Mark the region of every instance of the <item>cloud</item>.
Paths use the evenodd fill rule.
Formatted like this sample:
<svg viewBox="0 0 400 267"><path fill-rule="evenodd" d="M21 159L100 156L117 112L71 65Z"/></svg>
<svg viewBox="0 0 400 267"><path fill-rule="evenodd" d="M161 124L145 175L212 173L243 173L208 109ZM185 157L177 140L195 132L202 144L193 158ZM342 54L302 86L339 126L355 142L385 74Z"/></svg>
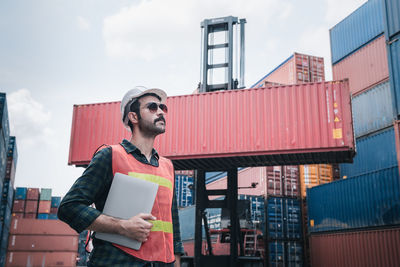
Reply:
<svg viewBox="0 0 400 267"><path fill-rule="evenodd" d="M87 19L80 16L78 16L77 19L77 25L80 30L85 31L89 31L91 27L90 23Z"/></svg>
<svg viewBox="0 0 400 267"><path fill-rule="evenodd" d="M31 146L35 144L54 144L51 137L54 137L54 132L48 125L51 118L51 113L44 108L44 106L33 98L30 91L26 89L21 89L12 93L7 96L11 134L16 136L20 144Z"/></svg>
<svg viewBox="0 0 400 267"><path fill-rule="evenodd" d="M258 24L258 29L265 27L271 20L284 20L292 13L293 5L287 1L261 0L247 1L243 0L231 1L226 0L216 1L211 0L195 1L172 0L168 1L158 0L140 2L124 8L117 13L105 18L103 28L103 34L107 56L113 58L138 59L151 61L170 53L183 54L192 46L200 45L200 22L206 19L234 15L240 18L254 18L251 22L253 26Z"/></svg>
<svg viewBox="0 0 400 267"><path fill-rule="evenodd" d="M303 52L303 53L312 55L317 56L324 57L325 70L326 80L332 80L331 67L331 60L330 49L329 34L328 25L320 25L320 26L309 28L308 30L304 31L299 40L299 51Z"/></svg>
<svg viewBox="0 0 400 267"><path fill-rule="evenodd" d="M354 0L350 1L346 0L326 0L327 5L326 12L326 16L325 18L327 22L328 22L330 27L332 27L349 15L364 3L367 1L365 0Z"/></svg>

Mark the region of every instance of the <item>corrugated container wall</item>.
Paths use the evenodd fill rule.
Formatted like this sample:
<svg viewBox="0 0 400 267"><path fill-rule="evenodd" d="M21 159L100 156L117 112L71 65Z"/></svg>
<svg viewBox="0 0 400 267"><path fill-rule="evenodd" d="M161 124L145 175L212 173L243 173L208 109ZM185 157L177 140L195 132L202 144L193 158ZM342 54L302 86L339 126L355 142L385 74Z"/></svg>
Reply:
<svg viewBox="0 0 400 267"><path fill-rule="evenodd" d="M324 59L321 57L317 57L298 53L294 53L277 67L261 79L251 87L253 88L258 87L275 86L280 84L285 85L296 84L310 82L320 82L325 80L324 69Z"/></svg>
<svg viewBox="0 0 400 267"><path fill-rule="evenodd" d="M299 170L298 166L292 165L286 166L273 166L261 167L245 168L238 171L238 188L239 186L238 194L242 195L265 196L282 196L299 197ZM207 184L207 189L227 189L227 177L225 176L217 180ZM210 196L210 200L218 197L216 196Z"/></svg>
<svg viewBox="0 0 400 267"><path fill-rule="evenodd" d="M356 51L339 62L333 65L332 69L333 79L336 80L344 79L348 78L350 91L353 95L369 88L383 81L388 80L389 74L385 39L383 35L381 36L360 49Z"/></svg>
<svg viewBox="0 0 400 267"><path fill-rule="evenodd" d="M384 82L357 96L352 99L353 123L355 136L358 137L392 125L394 116L394 112L392 102L391 91L389 82Z"/></svg>
<svg viewBox="0 0 400 267"><path fill-rule="evenodd" d="M385 33L387 37L387 40L390 40L392 37L400 32L400 2L397 0L383 0L384 4L384 13L385 29Z"/></svg>
<svg viewBox="0 0 400 267"><path fill-rule="evenodd" d="M303 252L302 242L288 241L270 241L266 243L268 252L266 262L267 260L267 266L275 267L288 266L299 266L299 267L303 266L302 256Z"/></svg>
<svg viewBox="0 0 400 267"><path fill-rule="evenodd" d="M352 178L337 181L308 189L307 196L309 227L311 233L327 231L349 230L349 229L395 225L400 225L400 184L398 167L394 166L389 168Z"/></svg>
<svg viewBox="0 0 400 267"><path fill-rule="evenodd" d="M393 106L395 107L395 111L398 119L400 114L400 33L391 39L388 43L387 48L389 66L390 76L390 80Z"/></svg>
<svg viewBox="0 0 400 267"><path fill-rule="evenodd" d="M300 201L296 199L290 198L274 197L270 197L265 200L265 209L266 227L266 239L270 240L273 239L300 239L302 235L301 222L301 214Z"/></svg>
<svg viewBox="0 0 400 267"><path fill-rule="evenodd" d="M33 266L55 266L72 267L76 266L76 262L77 254L76 252L8 252L7 254L6 267L10 267Z"/></svg>
<svg viewBox="0 0 400 267"><path fill-rule="evenodd" d="M330 30L330 39L332 60L332 64L336 63L340 60L356 50L377 36L384 32L383 15L382 9L383 9L381 0L370 0L359 8L331 29Z"/></svg>
<svg viewBox="0 0 400 267"><path fill-rule="evenodd" d="M356 143L357 153L352 164L341 164L340 166L341 176L352 177L379 170L392 167L397 166L397 159L395 135L394 128L390 127L373 134L357 139Z"/></svg>
<svg viewBox="0 0 400 267"><path fill-rule="evenodd" d="M384 229L369 231L348 232L325 234L315 234L310 236L311 258L311 266L336 267L365 267L369 266L374 267L379 267L400 266L400 228Z"/></svg>
<svg viewBox="0 0 400 267"><path fill-rule="evenodd" d="M234 166L251 166L264 165L268 162L273 165L296 163L310 164L331 161L348 161L352 159L354 145L348 83L344 82L323 82L280 87L222 91L202 94L171 97L167 98L167 104L170 108L167 118L166 133L156 139L155 147L160 154L172 160L176 169L188 169L200 165L212 168L220 167L222 163ZM74 110L70 149L69 164L85 165L89 163L94 151L102 144L116 144L129 134L120 121L119 101L112 103L74 106ZM285 158L271 156L285 153ZM219 159L231 157L232 161L223 161ZM319 153L315 158L310 153Z"/></svg>
<svg viewBox="0 0 400 267"><path fill-rule="evenodd" d="M311 188L318 185L332 182L333 180L333 169L332 165L328 164L315 164L313 165L300 165L300 177L301 193L301 197L306 197L306 190L307 188Z"/></svg>

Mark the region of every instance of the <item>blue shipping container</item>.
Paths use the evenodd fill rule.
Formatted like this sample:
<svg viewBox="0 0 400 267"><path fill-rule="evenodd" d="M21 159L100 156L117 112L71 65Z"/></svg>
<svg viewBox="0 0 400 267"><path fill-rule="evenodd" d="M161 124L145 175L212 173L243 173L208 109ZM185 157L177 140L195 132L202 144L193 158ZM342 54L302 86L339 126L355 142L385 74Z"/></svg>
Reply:
<svg viewBox="0 0 400 267"><path fill-rule="evenodd" d="M394 128L390 127L375 134L356 139L356 155L352 164L341 164L340 167L341 177L345 176L348 178L353 177L383 169L395 166L397 166L397 160Z"/></svg>
<svg viewBox="0 0 400 267"><path fill-rule="evenodd" d="M266 231L267 231L266 235L268 239L300 239L302 234L301 223L301 208L299 200L290 198L275 197L271 197L266 200L266 216L265 214L267 228Z"/></svg>
<svg viewBox="0 0 400 267"><path fill-rule="evenodd" d="M311 188L307 190L307 196L309 227L310 232L332 231L359 228L384 226L400 224L400 194L399 171L397 166L389 168L352 178L341 180Z"/></svg>
<svg viewBox="0 0 400 267"><path fill-rule="evenodd" d="M61 202L61 197L51 197L51 207L54 208L58 208Z"/></svg>
<svg viewBox="0 0 400 267"><path fill-rule="evenodd" d="M352 99L352 105L353 121L355 136L359 137L392 125L395 117L395 113L393 107L391 94L390 83L387 81L376 86Z"/></svg>
<svg viewBox="0 0 400 267"><path fill-rule="evenodd" d="M13 159L15 166L17 165L18 155L17 149L16 138L15 136L10 136L10 137L8 145L7 157Z"/></svg>
<svg viewBox="0 0 400 267"><path fill-rule="evenodd" d="M7 144L6 150L8 147L10 132L9 120L8 111L6 98L6 94L4 93L0 93L0 120L1 118L0 126L3 137L5 141L4 145Z"/></svg>
<svg viewBox="0 0 400 267"><path fill-rule="evenodd" d="M393 36L400 32L400 2L397 0L383 0L384 4L384 15L385 29L386 39L388 40Z"/></svg>
<svg viewBox="0 0 400 267"><path fill-rule="evenodd" d="M0 246L2 250L5 249L7 249L8 245L9 233L9 227L3 227L1 234L1 244Z"/></svg>
<svg viewBox="0 0 400 267"><path fill-rule="evenodd" d="M3 182L5 177L6 171L7 156L6 155L7 151L4 147L4 143L5 141L1 133L0 134L0 180L1 184Z"/></svg>
<svg viewBox="0 0 400 267"><path fill-rule="evenodd" d="M49 219L49 214L47 213L38 213L37 218L38 219Z"/></svg>
<svg viewBox="0 0 400 267"><path fill-rule="evenodd" d="M6 181L5 181L3 185L2 196L1 201L4 202L8 203L8 204L11 208L13 201L14 191L12 183L11 183L10 180Z"/></svg>
<svg viewBox="0 0 400 267"><path fill-rule="evenodd" d="M194 181L193 177L186 175L179 174L175 175L175 188L177 200L177 205L180 207L184 207L189 206L194 204L193 194L192 190L194 190L192 186Z"/></svg>
<svg viewBox="0 0 400 267"><path fill-rule="evenodd" d="M400 34L394 36L387 45L387 52L389 68L389 76L391 88L392 96L392 101L396 114L400 116Z"/></svg>
<svg viewBox="0 0 400 267"><path fill-rule="evenodd" d="M46 219L53 220L58 220L58 218L57 214L48 214L48 218Z"/></svg>
<svg viewBox="0 0 400 267"><path fill-rule="evenodd" d="M27 192L27 188L25 187L17 187L16 190L15 195L15 199L21 200L25 200L26 198Z"/></svg>
<svg viewBox="0 0 400 267"><path fill-rule="evenodd" d="M383 13L383 6L381 0L370 0L364 4L336 25L330 30L330 39L332 60L332 64L334 64L372 40L384 32Z"/></svg>
<svg viewBox="0 0 400 267"><path fill-rule="evenodd" d="M273 267L294 266L299 267L303 266L303 259L302 261L303 253L303 248L301 242L286 241L268 241L268 266Z"/></svg>

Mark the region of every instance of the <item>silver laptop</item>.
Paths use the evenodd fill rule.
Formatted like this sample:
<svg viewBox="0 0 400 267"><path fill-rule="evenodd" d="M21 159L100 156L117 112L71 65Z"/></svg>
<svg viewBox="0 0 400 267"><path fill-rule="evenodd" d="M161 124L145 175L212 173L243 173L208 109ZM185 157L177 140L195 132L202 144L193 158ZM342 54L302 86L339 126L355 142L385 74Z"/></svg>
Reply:
<svg viewBox="0 0 400 267"><path fill-rule="evenodd" d="M115 175L103 209L103 214L122 219L128 219L140 213L151 213L152 208L154 203L158 188L158 184L147 181L130 176L119 173L116 173ZM107 241L137 250L141 248L141 242L121 235L115 234L96 232L95 237Z"/></svg>

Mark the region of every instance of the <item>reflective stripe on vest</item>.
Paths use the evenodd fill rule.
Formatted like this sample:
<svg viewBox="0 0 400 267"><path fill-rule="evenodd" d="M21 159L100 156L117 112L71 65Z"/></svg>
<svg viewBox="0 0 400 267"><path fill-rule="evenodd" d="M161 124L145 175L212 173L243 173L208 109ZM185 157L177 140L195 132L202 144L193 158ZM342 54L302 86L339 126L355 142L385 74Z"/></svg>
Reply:
<svg viewBox="0 0 400 267"><path fill-rule="evenodd" d="M173 224L170 222L163 221L157 220L148 220L149 222L153 224L153 226L151 229L151 231L155 232L159 231L167 233L173 233Z"/></svg>
<svg viewBox="0 0 400 267"><path fill-rule="evenodd" d="M164 186L168 188L172 191L173 190L173 186L170 180L160 176L150 174L131 172L129 172L128 175L139 179L151 182L158 184L160 186Z"/></svg>

